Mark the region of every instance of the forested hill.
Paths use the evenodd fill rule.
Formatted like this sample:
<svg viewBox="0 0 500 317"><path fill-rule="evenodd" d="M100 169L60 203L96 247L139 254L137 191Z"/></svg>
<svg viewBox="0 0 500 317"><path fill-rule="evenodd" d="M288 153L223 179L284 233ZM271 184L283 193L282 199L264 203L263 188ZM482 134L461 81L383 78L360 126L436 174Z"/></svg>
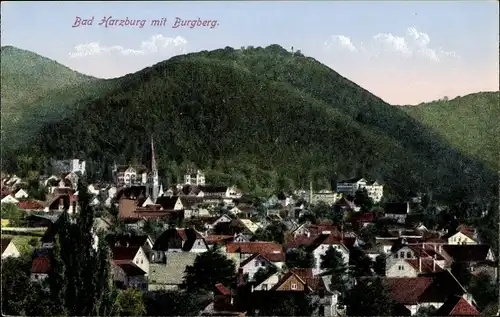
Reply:
<svg viewBox="0 0 500 317"><path fill-rule="evenodd" d="M89 102L67 119L45 124L31 150L38 153L39 157L62 156L76 156L99 161L118 162L140 161L147 151L150 135L154 135L160 164L165 175L176 175L181 167L192 163L208 171L212 181L231 182L252 190L305 186L309 179L313 179L318 187L328 186L331 179L361 175L378 179L386 183L396 195L404 196L410 191L431 189L442 197L463 199L468 196L490 194L495 186L493 173L450 147L435 134L401 110L390 105L318 62L297 52L292 53L275 44L266 48L226 49L178 56L122 78L111 91Z"/></svg>
<svg viewBox="0 0 500 317"><path fill-rule="evenodd" d="M6 158L3 154L19 148L32 138L38 131L44 123L55 120L59 120L71 115L78 101L102 95L113 82L92 77L81 74L55 61L29 51L10 46L2 46L1 51L1 104L2 158Z"/></svg>
<svg viewBox="0 0 500 317"><path fill-rule="evenodd" d="M450 145L454 146L473 157L479 161L484 161L491 169L495 171L499 169L500 142L500 126L499 122L500 114L500 92L481 92L455 98L451 100L443 99L414 106L406 106L401 108L419 121L440 133L447 141Z"/></svg>

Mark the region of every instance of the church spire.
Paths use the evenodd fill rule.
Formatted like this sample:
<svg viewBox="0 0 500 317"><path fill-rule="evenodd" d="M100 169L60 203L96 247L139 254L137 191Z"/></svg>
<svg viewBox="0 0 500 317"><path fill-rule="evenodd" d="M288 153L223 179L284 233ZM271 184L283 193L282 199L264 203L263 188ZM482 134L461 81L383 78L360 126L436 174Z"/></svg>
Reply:
<svg viewBox="0 0 500 317"><path fill-rule="evenodd" d="M159 179L157 166L156 161L156 155L155 151L154 144L153 136L151 136L151 168L152 184L151 197L153 201L155 204L158 197L159 191Z"/></svg>
<svg viewBox="0 0 500 317"><path fill-rule="evenodd" d="M156 155L154 147L154 143L153 136L151 136L151 153L152 157L151 162L151 172L153 173L153 177L157 177L158 173L156 161Z"/></svg>

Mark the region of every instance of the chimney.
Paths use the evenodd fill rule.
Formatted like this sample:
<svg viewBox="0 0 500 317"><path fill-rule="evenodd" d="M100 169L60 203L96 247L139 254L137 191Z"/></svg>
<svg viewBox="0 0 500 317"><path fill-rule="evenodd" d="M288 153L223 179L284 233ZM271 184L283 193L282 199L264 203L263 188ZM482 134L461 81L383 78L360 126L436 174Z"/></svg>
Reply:
<svg viewBox="0 0 500 317"><path fill-rule="evenodd" d="M243 268L239 268L238 271L238 287L244 286L245 282L244 277Z"/></svg>
<svg viewBox="0 0 500 317"><path fill-rule="evenodd" d="M420 255L419 257L419 273L423 272L422 271L422 259Z"/></svg>

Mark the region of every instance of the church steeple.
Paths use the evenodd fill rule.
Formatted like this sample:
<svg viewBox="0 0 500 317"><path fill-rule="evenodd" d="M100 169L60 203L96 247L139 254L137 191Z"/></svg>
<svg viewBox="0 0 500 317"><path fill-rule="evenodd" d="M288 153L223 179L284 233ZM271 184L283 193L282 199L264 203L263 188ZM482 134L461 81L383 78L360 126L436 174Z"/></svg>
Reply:
<svg viewBox="0 0 500 317"><path fill-rule="evenodd" d="M159 189L159 179L157 166L156 159L156 155L155 151L154 144L153 136L151 136L151 166L152 186L151 198L155 204L156 202L157 197L158 199Z"/></svg>

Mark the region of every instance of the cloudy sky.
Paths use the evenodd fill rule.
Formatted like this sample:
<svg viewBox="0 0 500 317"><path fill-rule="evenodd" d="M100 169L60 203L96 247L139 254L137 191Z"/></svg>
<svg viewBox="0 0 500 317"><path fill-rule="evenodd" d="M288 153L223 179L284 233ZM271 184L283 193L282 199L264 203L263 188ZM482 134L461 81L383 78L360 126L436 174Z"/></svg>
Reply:
<svg viewBox="0 0 500 317"><path fill-rule="evenodd" d="M305 54L313 57L390 103L397 104L415 104L444 97L453 97L479 91L499 90L499 14L497 1L457 1L439 2L435 1L351 2L192 2L89 2L85 3L67 2L1 2L1 44L14 46L32 51L55 60L80 72L103 78L118 77L144 68L178 54L225 47L260 46L279 44L288 49L299 49ZM165 25L152 25L152 21L166 19ZM191 28L187 20L200 21ZM73 28L78 16L81 24Z"/></svg>

